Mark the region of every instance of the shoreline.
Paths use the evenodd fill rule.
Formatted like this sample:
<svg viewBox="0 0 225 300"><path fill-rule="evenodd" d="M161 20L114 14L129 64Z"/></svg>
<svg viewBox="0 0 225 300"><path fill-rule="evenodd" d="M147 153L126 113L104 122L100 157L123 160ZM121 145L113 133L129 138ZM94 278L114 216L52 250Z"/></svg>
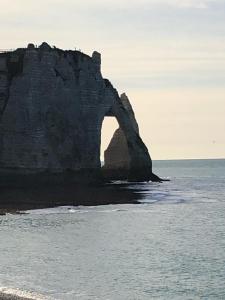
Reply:
<svg viewBox="0 0 225 300"><path fill-rule="evenodd" d="M0 300L51 300L49 299L54 300L48 297L41 296L37 296L39 295L35 296L28 295L26 296L27 295L24 296L17 294L17 292L14 293L0 292Z"/></svg>
<svg viewBox="0 0 225 300"><path fill-rule="evenodd" d="M37 300L34 298L29 298L21 296L18 296L14 294L9 294L2 292L0 292L0 300Z"/></svg>
<svg viewBox="0 0 225 300"><path fill-rule="evenodd" d="M7 288L0 287L0 300L48 300L52 299L46 296L42 295L41 295L31 292L21 290L17 289Z"/></svg>
<svg viewBox="0 0 225 300"><path fill-rule="evenodd" d="M114 204L139 204L142 197L139 188L132 186L137 184L125 183L114 183L95 186L75 185L71 186L46 186L25 188L23 187L12 188L2 187L0 189L0 216L8 213L15 214L23 214L23 211L61 206L94 206Z"/></svg>

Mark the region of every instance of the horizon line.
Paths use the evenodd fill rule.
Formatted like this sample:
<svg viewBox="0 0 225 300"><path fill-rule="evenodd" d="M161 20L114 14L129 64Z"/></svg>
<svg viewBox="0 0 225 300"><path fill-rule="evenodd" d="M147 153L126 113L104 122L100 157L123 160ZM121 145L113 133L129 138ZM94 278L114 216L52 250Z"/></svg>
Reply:
<svg viewBox="0 0 225 300"><path fill-rule="evenodd" d="M173 158L167 159L152 159L152 161L171 161L178 160L176 161L181 160L225 160L225 156L224 158L177 158L171 159Z"/></svg>

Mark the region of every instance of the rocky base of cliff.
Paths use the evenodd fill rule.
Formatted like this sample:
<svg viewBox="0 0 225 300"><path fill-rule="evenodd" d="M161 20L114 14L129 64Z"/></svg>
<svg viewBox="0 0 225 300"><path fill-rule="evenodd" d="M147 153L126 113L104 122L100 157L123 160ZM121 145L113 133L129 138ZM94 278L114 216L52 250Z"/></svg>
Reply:
<svg viewBox="0 0 225 300"><path fill-rule="evenodd" d="M129 171L127 170L129 169L120 168L114 169L104 168L104 165L102 168L102 175L105 181L120 180L127 180Z"/></svg>
<svg viewBox="0 0 225 300"><path fill-rule="evenodd" d="M148 168L145 173L145 171L142 167L142 169L134 169L131 173L128 169L122 168L115 168L117 169L109 168L104 168L104 165L102 168L102 177L103 177L105 181L122 180L128 181L131 182L137 182L136 178L143 178L142 182L146 182L150 181L155 182L159 182L166 181L153 173L149 172Z"/></svg>
<svg viewBox="0 0 225 300"><path fill-rule="evenodd" d="M68 184L66 185L79 184L97 184L102 182L102 175L100 169L84 169L75 171L69 170L62 172L53 172L43 171L38 172L30 170L29 174L26 169L23 173L21 170L1 170L0 175L0 187L33 187L47 186L56 185L54 186Z"/></svg>

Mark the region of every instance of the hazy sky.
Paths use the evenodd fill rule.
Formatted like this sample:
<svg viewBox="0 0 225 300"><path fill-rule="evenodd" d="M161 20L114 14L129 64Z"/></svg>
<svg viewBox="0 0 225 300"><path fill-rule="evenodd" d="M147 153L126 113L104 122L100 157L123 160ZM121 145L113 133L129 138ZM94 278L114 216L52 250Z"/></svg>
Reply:
<svg viewBox="0 0 225 300"><path fill-rule="evenodd" d="M38 44L44 41L62 48L78 48L90 55L94 49L102 53L102 70L104 77L109 78L120 93L125 91L129 97L134 108L140 127L142 137L149 149L153 159L184 158L214 158L225 157L225 7L225 0L86 0L12 0L0 0L1 7L0 16L0 27L1 49L7 49L25 46L29 41ZM110 138L115 125L111 117L104 122L103 147L106 147L107 137Z"/></svg>

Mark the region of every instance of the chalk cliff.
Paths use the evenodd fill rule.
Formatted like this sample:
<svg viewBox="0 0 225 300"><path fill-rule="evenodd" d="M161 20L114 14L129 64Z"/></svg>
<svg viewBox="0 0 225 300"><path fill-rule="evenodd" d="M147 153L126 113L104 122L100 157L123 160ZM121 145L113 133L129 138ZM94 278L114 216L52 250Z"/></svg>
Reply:
<svg viewBox="0 0 225 300"><path fill-rule="evenodd" d="M128 161L125 178L132 181L143 181L154 180L151 159L147 149L140 137L138 131L138 127L128 100L120 98L116 90L109 81L103 78L101 74L101 55L95 51L91 57L78 51L62 50L55 47L51 48L47 43L43 43L39 48L30 43L27 48L20 48L14 51L0 53L0 184L27 184L35 182L88 182L102 179L100 159L101 129L104 116L115 116L123 133L123 139L127 144L126 152Z"/></svg>

